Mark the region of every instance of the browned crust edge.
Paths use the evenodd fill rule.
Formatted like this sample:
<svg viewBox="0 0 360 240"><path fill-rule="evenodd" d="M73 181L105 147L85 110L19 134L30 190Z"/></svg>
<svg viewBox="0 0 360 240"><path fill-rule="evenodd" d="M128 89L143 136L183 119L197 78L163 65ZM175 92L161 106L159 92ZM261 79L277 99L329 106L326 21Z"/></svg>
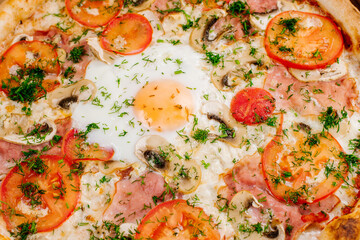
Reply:
<svg viewBox="0 0 360 240"><path fill-rule="evenodd" d="M345 39L349 41L349 49L354 53L356 58L360 61L360 11L352 4L350 0L315 0L321 8L332 16L333 18L341 28L345 35Z"/></svg>

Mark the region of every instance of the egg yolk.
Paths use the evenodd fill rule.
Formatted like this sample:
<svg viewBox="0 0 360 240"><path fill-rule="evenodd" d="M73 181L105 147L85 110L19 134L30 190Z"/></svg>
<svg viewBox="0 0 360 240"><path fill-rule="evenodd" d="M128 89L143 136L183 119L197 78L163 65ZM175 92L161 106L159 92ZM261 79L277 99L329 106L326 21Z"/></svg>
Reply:
<svg viewBox="0 0 360 240"><path fill-rule="evenodd" d="M151 129L158 131L168 131L177 129L183 126L188 120L189 116L193 111L193 100L190 90L180 83L172 80L162 80L158 81L154 81L144 86L136 95L134 103L134 113L138 120L147 125Z"/></svg>

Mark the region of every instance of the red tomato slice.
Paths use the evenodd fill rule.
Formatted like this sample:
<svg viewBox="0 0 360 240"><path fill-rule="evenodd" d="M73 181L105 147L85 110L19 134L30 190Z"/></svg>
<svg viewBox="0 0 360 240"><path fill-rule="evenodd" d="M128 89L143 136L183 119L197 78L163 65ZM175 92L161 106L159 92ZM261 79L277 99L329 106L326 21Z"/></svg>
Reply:
<svg viewBox="0 0 360 240"><path fill-rule="evenodd" d="M179 200L173 200L160 204L154 208L144 217L139 225L135 239L169 240L172 239L189 239L193 240L197 239L202 240L215 240L220 239L220 234L215 228L210 218L204 212L202 208L189 206L185 200L177 199Z"/></svg>
<svg viewBox="0 0 360 240"><path fill-rule="evenodd" d="M23 223L35 221L37 224L37 232L44 232L53 230L63 223L73 212L77 204L80 194L80 181L77 175L72 174L69 178L71 168L69 163L61 156L48 155L44 155L39 157L47 167L44 173L40 174L30 169L26 163L21 163L22 172L17 165L9 172L3 181L1 187L1 193L2 209L4 212L3 217L9 230L13 229L17 226ZM40 191L44 191L42 194L36 193L34 186L38 186Z"/></svg>
<svg viewBox="0 0 360 240"><path fill-rule="evenodd" d="M270 57L288 67L302 69L312 69L323 68L334 63L341 54L343 49L343 40L341 32L334 22L328 18L317 14L294 11L289 11L278 14L270 21L265 32L265 47L267 52Z"/></svg>
<svg viewBox="0 0 360 240"><path fill-rule="evenodd" d="M71 17L76 21L86 26L95 28L98 27L103 26L110 22L114 18L118 15L123 5L123 0L79 0L66 0L65 2L67 11Z"/></svg>
<svg viewBox="0 0 360 240"><path fill-rule="evenodd" d="M231 105L231 111L232 115L237 121L247 125L251 125L258 124L265 122L272 114L275 108L275 100L271 94L267 91L261 88L245 88L237 93L232 100Z"/></svg>
<svg viewBox="0 0 360 240"><path fill-rule="evenodd" d="M317 134L317 143L310 144L307 142L308 136L300 131L298 132L293 131L293 136L297 139L296 144L287 142L282 129L283 116L281 116L281 122L276 135L266 147L262 156L262 169L267 186L275 197L280 200L297 204L310 203L314 203L326 198L335 192L342 184L348 173L348 166L345 160L338 155L343 151L341 146L331 134L324 132L324 136Z"/></svg>
<svg viewBox="0 0 360 240"><path fill-rule="evenodd" d="M329 215L326 213L322 211L315 214L316 213L309 213L311 214L301 216L301 220L304 222L308 222L315 223L315 222L320 223L329 220Z"/></svg>
<svg viewBox="0 0 360 240"><path fill-rule="evenodd" d="M20 69L33 69L37 67L43 70L48 75L49 79L43 79L42 86L48 93L61 84L54 78L60 73L60 67L57 54L53 45L38 41L21 41L14 44L8 49L5 51L0 60L0 91L2 91L8 95L9 89L20 86L19 81L11 78L11 75L17 75L15 70ZM45 94L43 91L39 91L37 98Z"/></svg>
<svg viewBox="0 0 360 240"><path fill-rule="evenodd" d="M106 161L111 159L114 154L114 150L111 148L105 148L101 147L97 144L90 144L85 141L86 140L77 135L78 131L74 129L69 130L64 137L62 148L62 153L70 160L93 160Z"/></svg>
<svg viewBox="0 0 360 240"><path fill-rule="evenodd" d="M144 16L137 14L133 13L129 13L121 16L111 21L102 34L101 40L101 44L104 49L112 52L124 55L130 55L137 54L145 50L151 42L153 32L152 27L149 22Z"/></svg>

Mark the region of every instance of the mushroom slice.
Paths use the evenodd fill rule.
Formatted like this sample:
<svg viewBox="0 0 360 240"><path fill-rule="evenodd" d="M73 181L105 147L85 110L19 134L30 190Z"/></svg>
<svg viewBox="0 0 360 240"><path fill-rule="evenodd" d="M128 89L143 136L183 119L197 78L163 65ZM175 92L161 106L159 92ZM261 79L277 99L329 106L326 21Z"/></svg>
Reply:
<svg viewBox="0 0 360 240"><path fill-rule="evenodd" d="M53 120L52 121L48 119L42 119L42 120L35 124L31 127L26 130L26 132L23 128L21 133L15 134L8 134L2 137L2 139L8 142L9 142L21 145L38 145L49 141L52 140L57 131L57 127Z"/></svg>
<svg viewBox="0 0 360 240"><path fill-rule="evenodd" d="M243 190L243 191L238 192L232 199L229 205L229 209L228 214L229 218L235 223L240 223L245 221L246 219L251 217L246 211L252 207L258 208L262 207L262 206L253 195L248 191Z"/></svg>
<svg viewBox="0 0 360 240"><path fill-rule="evenodd" d="M239 147L243 136L247 134L247 130L245 126L237 122L231 115L230 109L225 105L215 101L211 101L202 106L202 113L206 115L209 120L213 120L219 123L220 125L218 130L219 134L215 134L211 133L208 137L215 139L228 143L234 147Z"/></svg>
<svg viewBox="0 0 360 240"><path fill-rule="evenodd" d="M113 173L119 170L122 171L131 167L131 165L124 163L126 162L120 161L119 161L112 160L104 162L100 161L99 160L98 165L99 171L106 175L108 175Z"/></svg>
<svg viewBox="0 0 360 240"><path fill-rule="evenodd" d="M240 43L234 44L233 48L235 53L231 55L224 59L224 62L226 62L225 66L221 68L214 68L211 77L212 82L216 88L222 91L229 91L241 83L241 81L247 81L248 79L256 76L256 67L252 68L251 64L257 65L259 69L266 66L271 62L270 58L266 55L265 49L263 45L263 37L258 37L253 39L250 43Z"/></svg>
<svg viewBox="0 0 360 240"><path fill-rule="evenodd" d="M137 12L145 10L151 7L155 0L131 0L130 2L129 9L133 12Z"/></svg>
<svg viewBox="0 0 360 240"><path fill-rule="evenodd" d="M289 68L289 72L296 78L301 81L305 82L322 81L331 81L339 79L345 76L348 72L346 63L340 58L338 64L337 62L327 67L322 69L306 70Z"/></svg>
<svg viewBox="0 0 360 240"><path fill-rule="evenodd" d="M218 68L214 69L211 75L211 80L214 85L218 90L223 91L230 91L235 87L241 83L241 80L246 80L246 74L248 74L251 69L250 65L247 64L247 66L243 65L239 65L230 60L225 59L225 62L229 62L229 64L227 64L222 68Z"/></svg>
<svg viewBox="0 0 360 240"><path fill-rule="evenodd" d="M198 22L199 28L194 28L190 36L190 45L196 50L200 52L204 52L204 46L209 50L213 48L216 44L215 43L220 40L222 35L226 32L226 28L222 28L219 32L212 29L212 26L217 22L219 18L226 16L226 11L219 9L214 9L204 13Z"/></svg>
<svg viewBox="0 0 360 240"><path fill-rule="evenodd" d="M61 48L57 48L56 50L58 57L59 64L60 62L61 64L65 63L66 59L66 52L65 50Z"/></svg>
<svg viewBox="0 0 360 240"><path fill-rule="evenodd" d="M87 39L86 40L92 52L97 58L105 63L110 64L110 65L114 63L115 56L116 55L103 49L100 45L99 39L96 37L92 37Z"/></svg>
<svg viewBox="0 0 360 240"><path fill-rule="evenodd" d="M244 190L239 192L234 196L229 205L228 215L231 220L231 222L235 229L238 229L239 225L245 226L249 225L249 219L251 219L251 213L248 212L252 207L257 208L263 207L257 200L254 195L247 191ZM266 231L259 233L257 231L247 232L237 232L237 234L240 239L259 240L269 240L271 239L284 240L286 235L283 227L280 221L276 220L270 220L269 227Z"/></svg>
<svg viewBox="0 0 360 240"><path fill-rule="evenodd" d="M319 240L336 240L340 239L359 240L360 238L360 211L359 204L357 204L353 212L349 214L342 216L331 221L324 229L321 233Z"/></svg>
<svg viewBox="0 0 360 240"><path fill-rule="evenodd" d="M83 79L71 85L65 86L58 88L50 93L49 100L50 105L54 108L60 108L64 110L69 111L72 104L74 103L91 101L94 97L96 93L96 88L95 84L91 81L86 79Z"/></svg>
<svg viewBox="0 0 360 240"><path fill-rule="evenodd" d="M169 183L173 184L177 187L179 191L185 194L195 191L201 180L201 167L191 159L189 160L183 160L177 152L173 145L170 144L167 140L160 136L156 135L149 135L141 138L137 143L135 147L135 154L137 157L151 168L161 173Z"/></svg>
<svg viewBox="0 0 360 240"><path fill-rule="evenodd" d="M32 41L33 39L33 37L26 34L20 34L16 36L15 36L11 44L13 44L20 41Z"/></svg>

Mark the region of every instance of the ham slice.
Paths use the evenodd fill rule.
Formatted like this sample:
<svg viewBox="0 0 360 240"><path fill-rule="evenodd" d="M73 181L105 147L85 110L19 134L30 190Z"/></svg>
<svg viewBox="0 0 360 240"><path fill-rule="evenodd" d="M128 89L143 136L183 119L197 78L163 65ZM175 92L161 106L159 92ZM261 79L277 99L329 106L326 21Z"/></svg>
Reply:
<svg viewBox="0 0 360 240"><path fill-rule="evenodd" d="M340 111L345 107L345 109L353 109L357 95L356 83L355 83L354 79L349 78L345 78L334 81L326 82L302 82L294 78L283 65L276 65L270 69L266 80L264 88L272 94L276 100L276 105L278 110L283 109L287 111L290 110L294 110L302 115L318 115L328 107L332 106L335 110Z"/></svg>
<svg viewBox="0 0 360 240"><path fill-rule="evenodd" d="M156 205L154 199L160 198L161 201L170 199L172 195L166 191L164 178L160 175L152 172L148 172L135 180L126 179L122 179L116 183L116 190L109 207L105 211L102 219L118 223L123 222L134 223L142 218Z"/></svg>
<svg viewBox="0 0 360 240"><path fill-rule="evenodd" d="M70 79L75 82L84 78L86 71L88 65L91 60L91 51L85 39L82 39L79 43L73 44L75 43L70 42L70 37L66 34L54 27L50 27L49 31L42 32L44 31L39 31L35 33L34 40L46 41L55 42L60 48L65 50L68 56L71 50L75 47L84 46L85 52L86 50L86 55L82 56L82 60L78 63L74 63L68 60L67 59L63 65L62 63L62 74L64 74L69 67L74 69L76 71Z"/></svg>
<svg viewBox="0 0 360 240"><path fill-rule="evenodd" d="M278 219L284 224L284 229L288 225L293 227L290 235L287 236L287 239L291 239L300 234L311 222L302 222L301 218L303 215L307 215L313 212L317 213L322 211L327 212L331 211L339 202L338 198L334 196L331 196L317 203L309 205L305 208L301 205L291 205L279 201L269 193L261 170L261 158L258 154L253 156L250 156L243 159L232 168L229 172L224 175L224 181L227 187L220 190L219 194L230 201L237 192L244 190L251 192L257 199L262 199L261 204L264 206L260 209L252 209L252 215L253 221L261 222L262 214L263 210L271 209L274 217Z"/></svg>
<svg viewBox="0 0 360 240"><path fill-rule="evenodd" d="M21 151L27 151L30 149L41 151L44 147L51 145L49 143L45 143L35 146L30 146L20 145L12 143L7 142L3 140L0 140L0 179L2 179L14 165L14 160L18 160L24 157ZM57 128L57 132L56 134L60 136L64 136L67 131L71 128L71 118L68 118L55 121ZM50 150L45 152L44 154L55 155L61 155L61 141L57 142Z"/></svg>
<svg viewBox="0 0 360 240"><path fill-rule="evenodd" d="M277 0L247 0L247 2L250 8L250 11L254 13L267 13L275 10L278 8L277 5Z"/></svg>

